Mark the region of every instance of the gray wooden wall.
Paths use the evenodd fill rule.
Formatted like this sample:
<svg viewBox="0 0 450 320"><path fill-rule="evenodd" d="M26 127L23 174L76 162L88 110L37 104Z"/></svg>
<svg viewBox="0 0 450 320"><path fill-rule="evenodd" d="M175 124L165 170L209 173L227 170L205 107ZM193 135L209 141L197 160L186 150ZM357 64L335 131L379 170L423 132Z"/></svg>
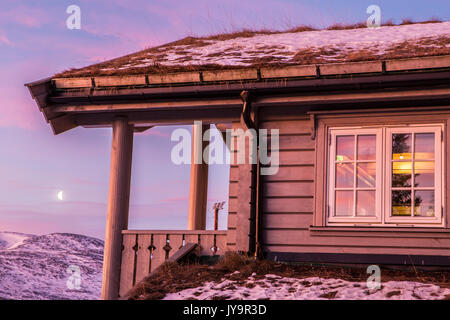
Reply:
<svg viewBox="0 0 450 320"><path fill-rule="evenodd" d="M316 130L317 137L313 140L311 136L312 123L308 115L292 115L285 116L267 115L260 124L261 128L280 129L280 169L276 175L264 177L263 218L262 240L265 252L314 253L405 254L420 255L450 255L450 230L448 226L449 209L445 211L448 228L441 229L419 228L387 228L381 229L374 227L369 230L349 227L331 231L320 230L324 225L323 211L325 196L324 154L326 154L326 126L319 118ZM228 250L240 250L239 240L248 237L247 215L248 195L241 192L247 188L249 179L242 179L242 165L232 165L230 171L229 211L227 245ZM450 113L441 112L437 113L430 112L416 113L412 116L396 113L364 118L360 115L339 117L328 119L328 124L334 122L338 125L353 124L361 120L371 124L389 122L397 123L416 122L444 122L446 126L450 121ZM443 149L446 162L450 163L447 147ZM448 130L444 132L445 141L450 141ZM448 175L445 180L447 186L450 182ZM445 188L445 199L449 188Z"/></svg>

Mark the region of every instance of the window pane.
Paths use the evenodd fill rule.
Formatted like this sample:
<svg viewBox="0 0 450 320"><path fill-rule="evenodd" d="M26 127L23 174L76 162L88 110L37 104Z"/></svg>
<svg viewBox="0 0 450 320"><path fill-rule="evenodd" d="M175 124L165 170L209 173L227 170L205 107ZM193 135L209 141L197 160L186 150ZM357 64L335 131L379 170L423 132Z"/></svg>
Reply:
<svg viewBox="0 0 450 320"><path fill-rule="evenodd" d="M434 133L419 133L415 134L415 159L422 160L430 159L434 159L434 148L435 142L434 137Z"/></svg>
<svg viewBox="0 0 450 320"><path fill-rule="evenodd" d="M376 195L375 191L357 191L356 216L375 216L376 200Z"/></svg>
<svg viewBox="0 0 450 320"><path fill-rule="evenodd" d="M337 163L336 166L336 187L340 188L349 187L349 188L353 187L354 183L354 164L352 163Z"/></svg>
<svg viewBox="0 0 450 320"><path fill-rule="evenodd" d="M411 191L407 190L402 190L400 191L392 191L392 216L410 216L411 214Z"/></svg>
<svg viewBox="0 0 450 320"><path fill-rule="evenodd" d="M414 215L417 216L434 216L435 209L434 208L434 191L415 191L414 204Z"/></svg>
<svg viewBox="0 0 450 320"><path fill-rule="evenodd" d="M412 163L413 162L393 162L392 165L392 187L410 187L411 185Z"/></svg>
<svg viewBox="0 0 450 320"><path fill-rule="evenodd" d="M375 187L376 185L376 164L375 162L372 162L368 163L358 163L357 166L357 187Z"/></svg>
<svg viewBox="0 0 450 320"><path fill-rule="evenodd" d="M435 165L434 161L431 161L427 162L415 162L414 166L415 184L416 187L433 187L434 185L434 173Z"/></svg>
<svg viewBox="0 0 450 320"><path fill-rule="evenodd" d="M353 210L353 191L336 191L335 204L335 215L338 216L352 216Z"/></svg>
<svg viewBox="0 0 450 320"><path fill-rule="evenodd" d="M356 138L358 139L357 146L357 159L360 160L375 160L376 158L376 135L361 135Z"/></svg>
<svg viewBox="0 0 450 320"><path fill-rule="evenodd" d="M411 146L412 142L412 138L411 134L393 134L392 137L392 159L394 160L411 159L411 154L412 150Z"/></svg>
<svg viewBox="0 0 450 320"><path fill-rule="evenodd" d="M354 136L337 136L336 139L336 160L338 161L342 161L353 160L354 158Z"/></svg>

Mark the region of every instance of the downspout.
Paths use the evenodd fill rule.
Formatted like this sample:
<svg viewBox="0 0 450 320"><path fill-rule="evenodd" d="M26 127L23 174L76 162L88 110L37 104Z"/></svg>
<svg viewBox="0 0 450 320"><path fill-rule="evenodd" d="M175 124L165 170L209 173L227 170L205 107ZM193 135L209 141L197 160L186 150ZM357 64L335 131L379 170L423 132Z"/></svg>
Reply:
<svg viewBox="0 0 450 320"><path fill-rule="evenodd" d="M240 93L243 103L243 109L241 115L241 121L248 129L252 129L256 130L257 158L256 164L252 164L251 175L251 192L250 211L253 216L254 213L254 223L251 229L255 230L254 231L254 242L249 248L254 248L254 257L257 258L262 257L262 250L260 240L260 236L261 220L260 220L262 209L262 186L260 172L260 144L258 130L259 125L258 120L257 113L252 110L250 95L249 91L245 90ZM253 119L251 118L253 113Z"/></svg>

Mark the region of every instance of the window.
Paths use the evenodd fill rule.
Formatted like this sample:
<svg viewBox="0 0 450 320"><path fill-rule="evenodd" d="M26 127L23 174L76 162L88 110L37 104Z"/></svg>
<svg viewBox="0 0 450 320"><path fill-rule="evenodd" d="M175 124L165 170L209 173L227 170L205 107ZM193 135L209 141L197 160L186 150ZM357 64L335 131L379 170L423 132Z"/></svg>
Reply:
<svg viewBox="0 0 450 320"><path fill-rule="evenodd" d="M359 225L369 224L374 225L437 225L442 223L442 187L443 183L441 125L411 126L405 127L353 128L331 128L329 136L329 172L328 211L327 220L328 224Z"/></svg>

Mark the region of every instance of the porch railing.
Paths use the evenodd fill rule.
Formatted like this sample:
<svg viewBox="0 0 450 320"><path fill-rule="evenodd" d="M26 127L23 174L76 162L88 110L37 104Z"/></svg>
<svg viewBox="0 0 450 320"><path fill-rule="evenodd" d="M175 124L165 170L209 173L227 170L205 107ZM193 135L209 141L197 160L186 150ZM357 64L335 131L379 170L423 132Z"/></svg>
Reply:
<svg viewBox="0 0 450 320"><path fill-rule="evenodd" d="M120 276L120 288L119 292L120 296L124 296L132 287L174 254L182 247L188 243L197 243L198 245L196 253L201 256L223 255L226 250L226 239L227 231L201 230L195 230L191 231L185 230L122 230L123 240L122 262Z"/></svg>

